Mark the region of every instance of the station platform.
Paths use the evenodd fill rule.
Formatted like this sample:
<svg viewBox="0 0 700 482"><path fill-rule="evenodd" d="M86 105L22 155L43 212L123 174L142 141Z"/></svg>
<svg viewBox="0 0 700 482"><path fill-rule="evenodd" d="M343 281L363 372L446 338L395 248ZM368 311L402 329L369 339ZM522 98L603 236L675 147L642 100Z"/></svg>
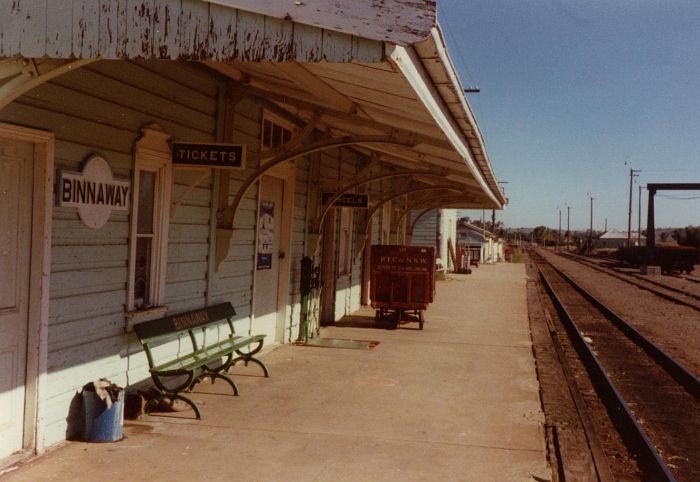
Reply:
<svg viewBox="0 0 700 482"><path fill-rule="evenodd" d="M471 275L450 275L448 280L438 282L436 300L426 313L424 331L413 322L392 330L374 328L373 310L365 309L321 331L323 339L379 341L372 349L332 348L286 345L271 350L263 357L271 372L269 380L260 376L256 366L233 370L242 396L233 398L224 383L200 385L193 397L200 405L204 420L193 420L191 411L167 413L125 423L125 440L101 444L70 442L1 476L2 481L184 480L329 481L463 480L468 481L551 481L551 469L547 466L542 412L528 325L525 265L504 263L477 267Z"/></svg>

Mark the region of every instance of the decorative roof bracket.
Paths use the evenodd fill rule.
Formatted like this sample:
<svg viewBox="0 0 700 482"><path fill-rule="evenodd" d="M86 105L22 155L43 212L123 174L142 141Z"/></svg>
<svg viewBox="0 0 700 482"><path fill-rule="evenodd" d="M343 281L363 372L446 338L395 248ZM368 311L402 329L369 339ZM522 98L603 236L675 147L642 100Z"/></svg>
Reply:
<svg viewBox="0 0 700 482"><path fill-rule="evenodd" d="M445 174L442 170L430 169L407 169L396 171L386 171L375 174L368 175L350 183L348 183L339 188L335 194L324 204L319 215L312 225L311 231L315 233L319 233L324 219L334 202L340 198L344 194L362 185L375 181L397 177L422 176L437 177L444 178Z"/></svg>
<svg viewBox="0 0 700 482"><path fill-rule="evenodd" d="M235 226L235 214L246 192L256 182L268 171L278 165L290 160L323 150L355 144L372 144L376 143L400 145L408 147L414 147L414 139L410 136L393 134L389 135L363 135L328 138L291 148L287 145L255 154L249 155L248 159L252 161L260 161L260 165L246 180L238 191L231 205L232 222L230 228L222 227L217 228L217 240L216 261L217 271L228 255ZM270 160L263 163L266 158Z"/></svg>
<svg viewBox="0 0 700 482"><path fill-rule="evenodd" d="M370 236L370 230L372 222L372 218L377 211L387 202L391 201L404 195L411 194L416 192L435 191L443 190L448 191L452 191L462 193L463 190L453 185L436 185L434 186L429 186L415 187L402 190L398 192L394 192L390 193L379 201L367 214L366 224L364 230L364 238L359 246L358 253L365 249L364 248Z"/></svg>
<svg viewBox="0 0 700 482"><path fill-rule="evenodd" d="M17 98L42 84L71 70L77 69L91 63L96 60L68 60L46 59L41 60L21 57L0 60L0 110L5 107Z"/></svg>

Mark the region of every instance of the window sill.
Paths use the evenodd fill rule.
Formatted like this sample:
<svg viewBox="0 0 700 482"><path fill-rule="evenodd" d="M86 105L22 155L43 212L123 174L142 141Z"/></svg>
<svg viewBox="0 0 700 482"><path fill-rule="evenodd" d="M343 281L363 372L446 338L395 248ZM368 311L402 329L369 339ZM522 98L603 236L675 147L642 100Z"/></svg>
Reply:
<svg viewBox="0 0 700 482"><path fill-rule="evenodd" d="M126 313L126 318L127 322L126 331L129 332L133 331L133 326L138 323L163 317L168 312L168 306L159 306L138 310L130 311Z"/></svg>

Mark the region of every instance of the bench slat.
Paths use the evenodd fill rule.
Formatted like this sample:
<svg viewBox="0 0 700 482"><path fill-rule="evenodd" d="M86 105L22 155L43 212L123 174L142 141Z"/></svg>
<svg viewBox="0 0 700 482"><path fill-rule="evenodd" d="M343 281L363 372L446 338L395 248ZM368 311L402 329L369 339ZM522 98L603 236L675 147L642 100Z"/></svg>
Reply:
<svg viewBox="0 0 700 482"><path fill-rule="evenodd" d="M224 357L236 350L263 339L266 335L254 335L252 336L241 336L223 340L194 352L185 355L153 367L150 371L156 373L162 374L166 372L183 371L188 371L217 360Z"/></svg>

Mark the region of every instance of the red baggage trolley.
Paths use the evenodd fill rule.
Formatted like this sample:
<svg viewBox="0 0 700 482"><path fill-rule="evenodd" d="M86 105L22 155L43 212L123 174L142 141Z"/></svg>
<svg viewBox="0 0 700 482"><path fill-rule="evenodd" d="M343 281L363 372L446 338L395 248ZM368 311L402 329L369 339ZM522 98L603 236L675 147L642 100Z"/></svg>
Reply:
<svg viewBox="0 0 700 482"><path fill-rule="evenodd" d="M435 288L435 251L433 247L392 245L372 245L371 250L371 305L375 310L375 324L378 325L388 318L395 328L403 321L417 321L422 331L425 318L423 312L433 300Z"/></svg>

